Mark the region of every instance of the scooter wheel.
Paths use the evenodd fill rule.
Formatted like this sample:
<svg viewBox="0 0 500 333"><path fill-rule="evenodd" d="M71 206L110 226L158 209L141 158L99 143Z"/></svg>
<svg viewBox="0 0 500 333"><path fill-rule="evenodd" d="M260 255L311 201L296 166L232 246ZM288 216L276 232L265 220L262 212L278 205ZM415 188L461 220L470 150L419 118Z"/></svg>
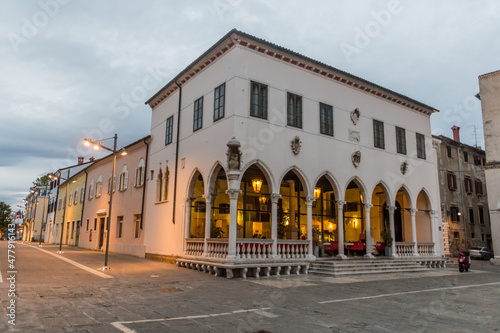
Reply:
<svg viewBox="0 0 500 333"><path fill-rule="evenodd" d="M464 268L463 267L459 267L459 271L462 272L464 271Z"/></svg>
<svg viewBox="0 0 500 333"><path fill-rule="evenodd" d="M469 270L469 268L465 268L465 271L468 272Z"/></svg>

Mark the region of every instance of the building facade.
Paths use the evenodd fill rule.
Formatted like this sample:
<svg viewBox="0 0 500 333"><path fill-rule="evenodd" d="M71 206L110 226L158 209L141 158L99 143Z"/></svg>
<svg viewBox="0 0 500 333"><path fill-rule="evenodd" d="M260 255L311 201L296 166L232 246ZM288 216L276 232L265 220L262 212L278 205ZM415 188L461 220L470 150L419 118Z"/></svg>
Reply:
<svg viewBox="0 0 500 333"><path fill-rule="evenodd" d="M500 117L498 116L500 112L500 71L490 73L479 76L479 86L480 90L479 94L481 101L485 142L485 149L487 158L486 169L486 181L488 192L488 198L490 213L492 237L493 239L493 249L495 256L491 261L500 266L500 188L498 185L500 182Z"/></svg>
<svg viewBox="0 0 500 333"><path fill-rule="evenodd" d="M436 155L432 143L430 115L437 111L422 103L288 50L233 29L147 102L152 108L150 163L148 167L146 257L184 258L234 264L245 262L284 262L314 260L314 246L329 242L340 257L356 254L377 255L379 245L385 242L380 233L386 228L394 240L391 247L393 256L442 256L443 249Z"/></svg>
<svg viewBox="0 0 500 333"><path fill-rule="evenodd" d="M122 253L141 257L145 256L144 236L145 226L143 222L145 199L145 186L146 170L150 137L148 136L137 141L125 147L126 155L117 154L116 161L113 191L109 241L109 252ZM106 245L107 237L106 223L109 213L109 207L113 156L110 155L95 162L85 170L87 174L87 187L80 236L79 246L95 250L104 250Z"/></svg>
<svg viewBox="0 0 500 333"><path fill-rule="evenodd" d="M46 221L46 216L48 204L48 187L44 186L36 186L25 199L25 213L23 235L23 241L29 242L32 241L40 241L40 238L42 227Z"/></svg>
<svg viewBox="0 0 500 333"><path fill-rule="evenodd" d="M482 149L460 143L459 127L455 126L451 128L455 134L453 139L443 136L434 136L434 140L437 144L439 180L440 178L441 210L443 221L444 248L446 256L458 256L459 252L474 246L478 246L491 248L492 242L488 204L488 197L486 192L485 169L486 156Z"/></svg>

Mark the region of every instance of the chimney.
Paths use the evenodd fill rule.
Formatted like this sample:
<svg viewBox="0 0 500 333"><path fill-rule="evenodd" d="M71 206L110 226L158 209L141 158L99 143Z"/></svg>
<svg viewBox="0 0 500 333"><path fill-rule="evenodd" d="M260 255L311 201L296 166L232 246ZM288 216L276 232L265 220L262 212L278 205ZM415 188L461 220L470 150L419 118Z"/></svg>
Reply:
<svg viewBox="0 0 500 333"><path fill-rule="evenodd" d="M78 159L78 165L79 165L83 164L84 160L84 157L83 156L79 156Z"/></svg>
<svg viewBox="0 0 500 333"><path fill-rule="evenodd" d="M453 132L453 140L459 142L460 142L460 135L459 133L460 127L459 127L455 125L451 128Z"/></svg>
<svg viewBox="0 0 500 333"><path fill-rule="evenodd" d="M91 162L92 162L96 159L94 157L90 157L89 160Z"/></svg>

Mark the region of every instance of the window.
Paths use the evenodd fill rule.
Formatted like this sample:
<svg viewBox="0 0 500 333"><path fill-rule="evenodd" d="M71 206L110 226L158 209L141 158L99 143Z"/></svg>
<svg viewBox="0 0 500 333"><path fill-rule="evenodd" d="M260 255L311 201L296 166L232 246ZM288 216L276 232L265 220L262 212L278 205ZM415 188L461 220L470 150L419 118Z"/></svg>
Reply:
<svg viewBox="0 0 500 333"><path fill-rule="evenodd" d="M448 172L447 176L448 184L448 188L453 191L455 191L457 189L456 176L454 173L450 172Z"/></svg>
<svg viewBox="0 0 500 333"><path fill-rule="evenodd" d="M166 130L165 141L165 145L172 143L173 131L173 115L167 119L166 122Z"/></svg>
<svg viewBox="0 0 500 333"><path fill-rule="evenodd" d="M477 155L473 155L474 163L474 165L480 166L482 162L481 159L481 157Z"/></svg>
<svg viewBox="0 0 500 333"><path fill-rule="evenodd" d="M95 189L95 197L97 198L101 196L102 192L102 176L100 175L97 180L96 186Z"/></svg>
<svg viewBox="0 0 500 333"><path fill-rule="evenodd" d="M481 235L481 239L484 243L485 240L484 233L482 233Z"/></svg>
<svg viewBox="0 0 500 333"><path fill-rule="evenodd" d="M254 82L251 82L251 100L250 105L251 103L250 115L256 117L267 119L268 116L267 113L268 86Z"/></svg>
<svg viewBox="0 0 500 333"><path fill-rule="evenodd" d="M475 233L473 232L471 232L471 238L474 239L475 239Z"/></svg>
<svg viewBox="0 0 500 333"><path fill-rule="evenodd" d="M482 166L486 166L486 159L484 158L482 158Z"/></svg>
<svg viewBox="0 0 500 333"><path fill-rule="evenodd" d="M384 123L380 121L376 120L373 120L374 143L374 147L378 148L385 149L384 130Z"/></svg>
<svg viewBox="0 0 500 333"><path fill-rule="evenodd" d="M123 221L123 216L118 216L117 219L117 238L121 238L122 237Z"/></svg>
<svg viewBox="0 0 500 333"><path fill-rule="evenodd" d="M193 131L196 131L202 128L203 112L203 97L200 98L194 102L194 106L193 123Z"/></svg>
<svg viewBox="0 0 500 333"><path fill-rule="evenodd" d="M422 159L426 159L425 142L425 136L421 134L417 133L416 132L417 151L417 157Z"/></svg>
<svg viewBox="0 0 500 333"><path fill-rule="evenodd" d="M142 228L141 221L141 216L139 213L138 215L134 215L134 237L136 238L140 238L140 232Z"/></svg>
<svg viewBox="0 0 500 333"><path fill-rule="evenodd" d="M143 158L141 158L139 162L138 166L135 171L134 185L135 187L139 187L143 185L144 184L145 166L145 162Z"/></svg>
<svg viewBox="0 0 500 333"><path fill-rule="evenodd" d="M479 218L480 224L484 224L485 223L484 218L484 208L482 206L478 206L479 216Z"/></svg>
<svg viewBox="0 0 500 333"><path fill-rule="evenodd" d="M406 138L405 129L398 127L396 127L396 133L397 149L397 153L404 154L406 155L407 151L406 148Z"/></svg>
<svg viewBox="0 0 500 333"><path fill-rule="evenodd" d="M157 186L157 201L159 202L168 200L168 191L169 173L168 166L163 174L161 168L158 173Z"/></svg>
<svg viewBox="0 0 500 333"><path fill-rule="evenodd" d="M449 158L452 158L452 150L450 146L446 146L447 153L447 157Z"/></svg>
<svg viewBox="0 0 500 333"><path fill-rule="evenodd" d="M287 125L298 128L302 128L302 97L288 92L287 97Z"/></svg>
<svg viewBox="0 0 500 333"><path fill-rule="evenodd" d="M459 216L459 212L458 207L454 206L453 205L450 209L451 213L451 221L455 222L459 222L460 221Z"/></svg>
<svg viewBox="0 0 500 333"><path fill-rule="evenodd" d="M83 202L85 197L85 182L82 186L82 188L80 194L80 202Z"/></svg>
<svg viewBox="0 0 500 333"><path fill-rule="evenodd" d="M333 107L329 105L321 103L320 104L320 133L326 135L333 136Z"/></svg>
<svg viewBox="0 0 500 333"><path fill-rule="evenodd" d="M463 153L464 157L464 161L467 162L468 162L468 153L464 151Z"/></svg>
<svg viewBox="0 0 500 333"><path fill-rule="evenodd" d="M92 178L88 191L89 193L88 199L91 200L93 198L94 192L94 182Z"/></svg>
<svg viewBox="0 0 500 333"><path fill-rule="evenodd" d="M216 121L224 117L225 101L225 83L214 89L214 121Z"/></svg>
<svg viewBox="0 0 500 333"><path fill-rule="evenodd" d="M71 206L72 204L73 190L71 190L68 198L68 206Z"/></svg>
<svg viewBox="0 0 500 333"><path fill-rule="evenodd" d="M111 177L108 178L108 184L107 191L108 195L110 193L111 185ZM116 176L114 176L113 179L113 192L115 192L116 188Z"/></svg>
<svg viewBox="0 0 500 333"><path fill-rule="evenodd" d="M453 233L454 235L454 239L459 239L460 237L460 236L459 232L455 232Z"/></svg>
<svg viewBox="0 0 500 333"><path fill-rule="evenodd" d="M75 191L73 199L73 203L74 205L78 204L78 198L79 190L79 186L77 186Z"/></svg>
<svg viewBox="0 0 500 333"><path fill-rule="evenodd" d="M90 230L89 229L89 219L87 219L86 222L86 231Z"/></svg>
<svg viewBox="0 0 500 333"><path fill-rule="evenodd" d="M474 224L474 210L471 208L469 208L469 222L472 224Z"/></svg>
<svg viewBox="0 0 500 333"><path fill-rule="evenodd" d="M62 204L62 199L59 199L58 204L58 210L61 210Z"/></svg>
<svg viewBox="0 0 500 333"><path fill-rule="evenodd" d="M122 171L119 177L119 191L124 191L127 189L128 185L128 170L126 165L124 165L122 169Z"/></svg>
<svg viewBox="0 0 500 333"><path fill-rule="evenodd" d="M465 176L464 181L464 185L466 193L471 194L473 191L472 184L472 180L469 176Z"/></svg>
<svg viewBox="0 0 500 333"><path fill-rule="evenodd" d="M97 218L94 219L94 224L93 228L94 232L97 228Z"/></svg>
<svg viewBox="0 0 500 333"><path fill-rule="evenodd" d="M73 239L74 237L75 221L72 221L71 233L71 237L69 238Z"/></svg>
<svg viewBox="0 0 500 333"><path fill-rule="evenodd" d="M476 180L475 183L476 196L477 195L483 195L483 189L482 182L480 180Z"/></svg>

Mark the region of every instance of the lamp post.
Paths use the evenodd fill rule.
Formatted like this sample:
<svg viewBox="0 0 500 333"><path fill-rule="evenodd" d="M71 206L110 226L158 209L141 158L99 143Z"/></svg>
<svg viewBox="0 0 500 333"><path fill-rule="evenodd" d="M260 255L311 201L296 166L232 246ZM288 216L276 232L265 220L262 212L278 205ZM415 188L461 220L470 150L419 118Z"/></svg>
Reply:
<svg viewBox="0 0 500 333"><path fill-rule="evenodd" d="M102 148L111 152L113 157L112 162L112 171L111 176L110 187L109 210L107 218L106 229L106 241L105 254L104 265L100 270L105 270L109 269L108 264L109 243L110 235L110 224L112 208L112 202L114 186L114 182L116 163L116 156L118 152L117 147L117 133L113 137L107 138L100 140L94 140L87 138L83 139L86 146L93 145L95 150ZM102 145L101 141L112 139L114 140L112 149ZM125 150L121 148L121 155L125 155L127 154Z"/></svg>
<svg viewBox="0 0 500 333"><path fill-rule="evenodd" d="M39 243L39 247L42 247L42 233L44 221L45 212L46 202L47 195L48 183L47 183L45 187L44 200L43 209L41 225L40 229Z"/></svg>

